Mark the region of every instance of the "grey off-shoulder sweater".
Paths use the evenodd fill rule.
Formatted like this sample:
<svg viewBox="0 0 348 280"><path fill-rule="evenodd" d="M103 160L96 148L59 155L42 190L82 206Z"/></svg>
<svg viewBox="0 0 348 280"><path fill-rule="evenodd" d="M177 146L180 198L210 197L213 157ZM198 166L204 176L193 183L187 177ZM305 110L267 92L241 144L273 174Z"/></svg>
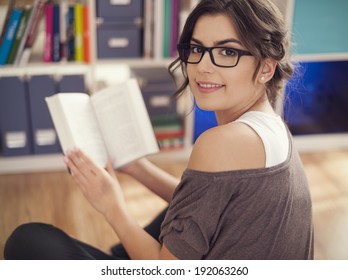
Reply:
<svg viewBox="0 0 348 280"><path fill-rule="evenodd" d="M311 200L307 181L302 164L296 151L293 147L290 136L290 147L288 156L285 162L268 168L219 172L204 172L186 169L180 183L176 189L161 228L160 240L178 259L296 259L313 259L313 233Z"/></svg>

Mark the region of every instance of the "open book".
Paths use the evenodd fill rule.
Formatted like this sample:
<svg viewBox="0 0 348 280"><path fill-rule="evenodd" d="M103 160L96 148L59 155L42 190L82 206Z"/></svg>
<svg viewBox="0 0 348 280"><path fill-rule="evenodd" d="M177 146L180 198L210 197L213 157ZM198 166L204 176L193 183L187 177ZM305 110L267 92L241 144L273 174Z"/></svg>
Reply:
<svg viewBox="0 0 348 280"><path fill-rule="evenodd" d="M124 83L106 88L95 93L90 96L84 93L59 93L46 98L46 101L64 153L69 149L78 148L84 152L100 166L104 167L109 159L114 160L114 168L118 168L130 162L152 153L157 153L159 149L144 101L136 79L129 79Z"/></svg>

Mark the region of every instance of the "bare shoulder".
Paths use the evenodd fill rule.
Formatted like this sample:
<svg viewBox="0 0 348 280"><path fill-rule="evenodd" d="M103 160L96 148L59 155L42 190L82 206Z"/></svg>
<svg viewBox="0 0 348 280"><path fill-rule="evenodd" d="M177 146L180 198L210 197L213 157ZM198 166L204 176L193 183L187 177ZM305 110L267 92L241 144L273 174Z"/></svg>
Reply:
<svg viewBox="0 0 348 280"><path fill-rule="evenodd" d="M196 141L189 161L188 168L191 169L209 172L214 172L234 170L245 169L261 168L265 166L265 153L262 141L256 132L250 127L242 123L237 122L215 127L204 132Z"/></svg>

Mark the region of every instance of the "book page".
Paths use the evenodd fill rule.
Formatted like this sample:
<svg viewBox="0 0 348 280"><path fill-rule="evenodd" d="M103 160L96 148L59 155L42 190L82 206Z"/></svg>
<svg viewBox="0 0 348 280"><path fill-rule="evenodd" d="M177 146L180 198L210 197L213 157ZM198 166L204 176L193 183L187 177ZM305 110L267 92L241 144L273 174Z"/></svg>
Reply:
<svg viewBox="0 0 348 280"><path fill-rule="evenodd" d="M108 157L104 142L101 136L99 127L95 117L93 108L91 104L89 95L82 93L63 93L54 95L46 99L49 105L50 110L64 153L69 149L78 148L84 152L100 166L105 167ZM53 103L57 103L60 107L60 111L51 109Z"/></svg>
<svg viewBox="0 0 348 280"><path fill-rule="evenodd" d="M139 158L151 153L158 152L158 147L150 121L145 107L139 87L135 79L131 79L125 83L109 87L94 94L91 98L93 105L110 157L115 163L114 167L117 168ZM131 100L140 98L139 108L134 108ZM129 91L129 84L133 85L132 92ZM139 110L141 114L135 113ZM141 108L141 100L143 106ZM146 132L144 133L144 127Z"/></svg>

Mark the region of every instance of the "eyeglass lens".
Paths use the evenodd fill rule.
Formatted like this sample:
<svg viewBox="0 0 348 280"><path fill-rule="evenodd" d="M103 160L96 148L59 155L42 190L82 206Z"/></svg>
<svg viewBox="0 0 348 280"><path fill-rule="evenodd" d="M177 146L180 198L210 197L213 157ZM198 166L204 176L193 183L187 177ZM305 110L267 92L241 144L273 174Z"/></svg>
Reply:
<svg viewBox="0 0 348 280"><path fill-rule="evenodd" d="M222 47L218 47L209 49L206 49L202 47L193 45L184 45L179 47L179 53L182 60L188 63L199 63L203 56L206 51L210 52L210 57L215 65L219 66L223 66L230 67L234 66L238 63L239 55L237 51L231 48Z"/></svg>

